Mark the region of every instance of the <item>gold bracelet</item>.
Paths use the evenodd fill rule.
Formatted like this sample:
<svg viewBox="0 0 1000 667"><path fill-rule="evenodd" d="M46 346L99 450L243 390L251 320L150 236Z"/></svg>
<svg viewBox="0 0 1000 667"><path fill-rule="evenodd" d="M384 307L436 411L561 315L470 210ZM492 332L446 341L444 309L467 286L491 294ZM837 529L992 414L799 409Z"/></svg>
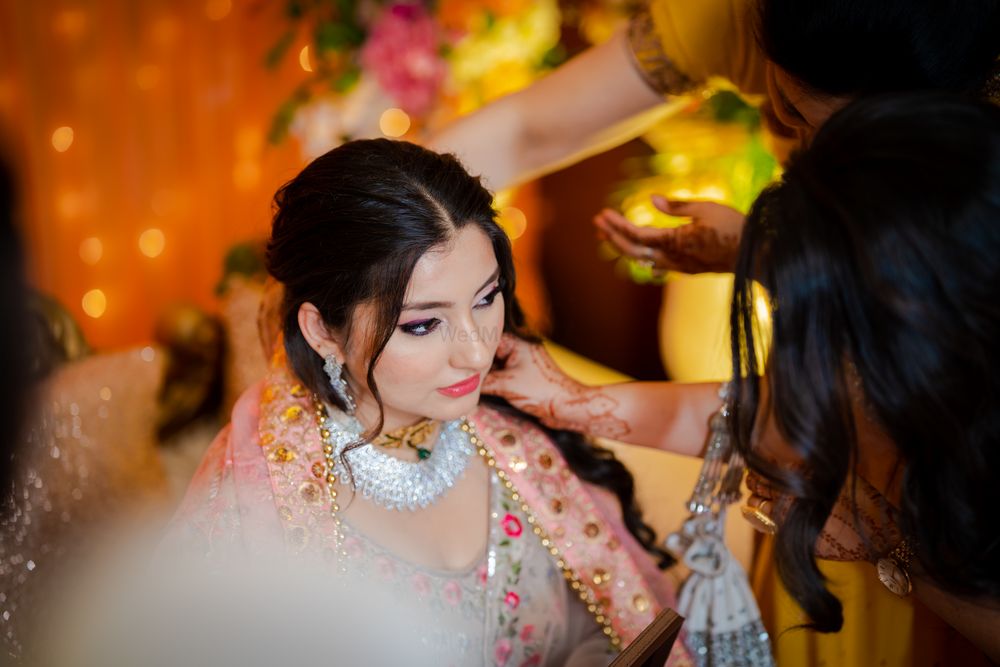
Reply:
<svg viewBox="0 0 1000 667"><path fill-rule="evenodd" d="M879 580L888 590L900 597L906 597L912 590L912 585L908 571L913 553L906 540L902 540L896 547L883 557L878 559L876 566Z"/></svg>

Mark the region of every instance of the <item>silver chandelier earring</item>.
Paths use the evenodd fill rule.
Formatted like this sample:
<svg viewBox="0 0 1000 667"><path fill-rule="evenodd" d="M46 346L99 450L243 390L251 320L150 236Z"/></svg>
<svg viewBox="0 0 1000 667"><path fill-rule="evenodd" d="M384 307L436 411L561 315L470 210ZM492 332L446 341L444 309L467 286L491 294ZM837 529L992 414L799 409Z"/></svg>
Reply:
<svg viewBox="0 0 1000 667"><path fill-rule="evenodd" d="M330 384L333 390L347 408L347 414L353 415L356 408L354 399L349 392L347 383L343 376L343 366L332 353L325 357L324 370L328 376Z"/></svg>

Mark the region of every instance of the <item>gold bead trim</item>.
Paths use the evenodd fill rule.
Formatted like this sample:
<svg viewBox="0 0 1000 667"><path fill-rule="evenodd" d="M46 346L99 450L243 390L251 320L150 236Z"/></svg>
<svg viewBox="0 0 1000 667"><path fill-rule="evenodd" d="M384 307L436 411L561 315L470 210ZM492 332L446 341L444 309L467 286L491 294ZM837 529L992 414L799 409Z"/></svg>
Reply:
<svg viewBox="0 0 1000 667"><path fill-rule="evenodd" d="M607 636L614 649L620 649L622 644L621 638L612 626L611 619L604 607L594 596L590 589L582 582L580 578L569 566L554 542L542 528L530 507L522 501L521 496L506 471L499 467L484 441L479 437L471 423L466 419L462 421L461 429L469 435L470 441L478 453L494 471L515 502L519 502L522 511L525 515L533 533L540 539L542 546L548 550L570 586L577 594L597 623L602 626L603 633Z"/></svg>
<svg viewBox="0 0 1000 667"><path fill-rule="evenodd" d="M325 473L324 478L331 503L330 508L330 514L333 524L333 531L334 553L338 556L340 573L346 573L347 553L344 544L342 529L342 524L339 514L341 508L337 499L338 493L336 487L337 479L334 472L335 464L332 445L327 442L331 434L324 425L328 417L327 407L314 394L315 417L323 445L323 450L325 462Z"/></svg>

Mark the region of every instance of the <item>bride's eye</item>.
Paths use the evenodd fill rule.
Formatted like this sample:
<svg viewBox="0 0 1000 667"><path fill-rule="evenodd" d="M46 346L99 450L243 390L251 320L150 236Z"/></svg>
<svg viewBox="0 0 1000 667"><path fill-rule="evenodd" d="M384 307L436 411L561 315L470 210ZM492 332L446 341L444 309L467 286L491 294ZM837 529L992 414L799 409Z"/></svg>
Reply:
<svg viewBox="0 0 1000 667"><path fill-rule="evenodd" d="M399 328L405 333L416 336L424 336L434 331L441 322L436 317L430 319L410 322L399 325Z"/></svg>
<svg viewBox="0 0 1000 667"><path fill-rule="evenodd" d="M476 304L475 308L486 308L492 305L497 297L502 291L502 286L498 284Z"/></svg>

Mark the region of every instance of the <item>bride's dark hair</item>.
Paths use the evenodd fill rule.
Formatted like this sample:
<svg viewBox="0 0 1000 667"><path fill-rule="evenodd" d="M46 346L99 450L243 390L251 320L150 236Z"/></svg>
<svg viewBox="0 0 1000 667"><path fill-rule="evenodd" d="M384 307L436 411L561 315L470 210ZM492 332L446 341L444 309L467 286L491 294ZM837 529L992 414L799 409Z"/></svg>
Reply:
<svg viewBox="0 0 1000 667"><path fill-rule="evenodd" d="M751 467L796 498L775 539L777 567L783 582L820 631L837 631L842 625L842 606L829 590L813 556L816 540L858 460L858 440L851 395L860 391L866 412L894 442L902 458L901 530L909 540L923 571L936 585L959 596L1000 600L1000 544L991 517L1000 502L996 473L1000 466L1000 193L1000 109L943 95L910 94L861 100L835 115L818 133L811 146L753 206L742 236L731 315L734 376L742 378L732 399L738 446ZM768 289L772 304L772 343L767 363L768 405L779 431L802 458L802 474L785 471L755 453L751 440L759 404L759 335L752 281L758 280Z"/></svg>
<svg viewBox="0 0 1000 667"><path fill-rule="evenodd" d="M329 329L347 332L354 308L362 303L375 304L374 326L367 344L369 362L365 382L381 408L379 422L370 432L379 433L382 423L382 402L374 377L374 367L397 326L406 289L416 263L426 252L449 241L459 229L473 224L489 237L498 263L505 308L504 331L533 341L514 294L515 278L511 247L508 237L496 222L491 193L452 156L439 154L406 142L379 139L351 141L319 157L276 192L272 232L267 249L268 272L284 286L282 325L288 361L300 380L327 403L346 408L331 388L323 369L323 359L307 344L298 324L298 309L306 302L314 304ZM582 479L610 489L620 501L626 526L644 547L657 556L662 568L672 563L672 557L656 545L656 534L643 520L635 499L633 476L612 453L589 442L578 433L547 428L497 398L484 396L483 401L532 421L544 429L563 454L573 472Z"/></svg>

